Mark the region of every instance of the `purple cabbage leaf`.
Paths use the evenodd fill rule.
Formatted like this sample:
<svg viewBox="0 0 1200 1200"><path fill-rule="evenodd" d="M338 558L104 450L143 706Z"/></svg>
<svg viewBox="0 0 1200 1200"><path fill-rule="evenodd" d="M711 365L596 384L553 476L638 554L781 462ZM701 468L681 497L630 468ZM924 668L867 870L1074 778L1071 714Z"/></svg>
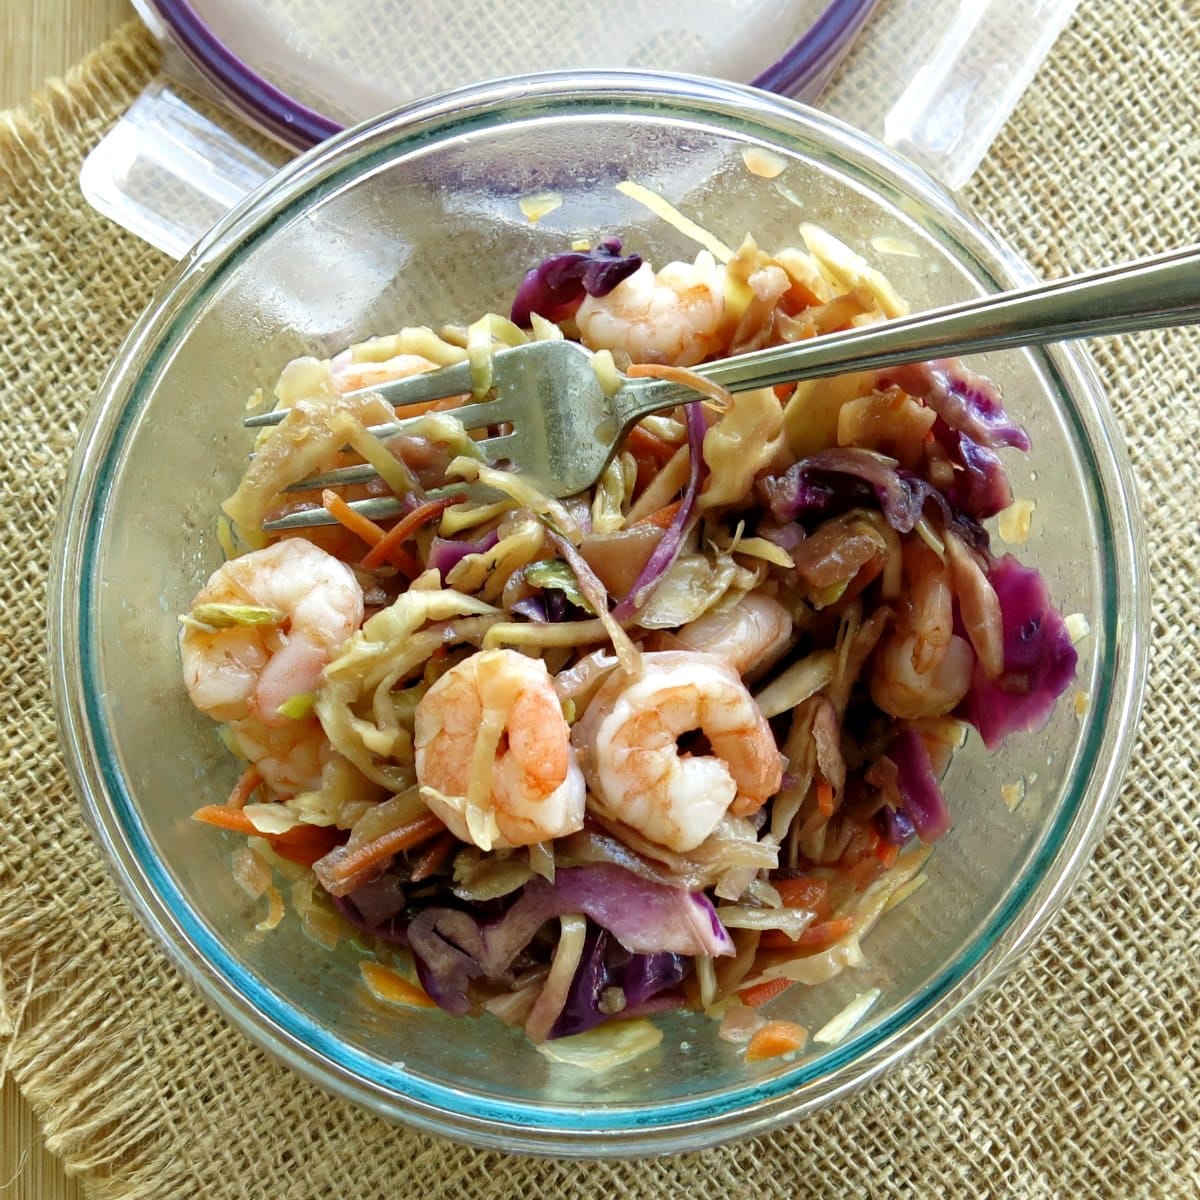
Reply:
<svg viewBox="0 0 1200 1200"><path fill-rule="evenodd" d="M991 449L1009 446L1025 452L1031 448L1028 434L1008 416L998 387L989 379L971 371L958 359L942 359L916 365L892 369L878 382L882 388L894 382L910 395L922 399L951 429L963 434L978 445Z"/></svg>
<svg viewBox="0 0 1200 1200"><path fill-rule="evenodd" d="M977 728L987 748L994 749L1012 732L1037 730L1048 720L1056 701L1075 678L1078 657L1063 619L1051 601L1044 581L1037 571L1023 566L1009 554L990 565L987 576L1000 602L1003 637L1003 669L998 677L989 680L977 662L970 688L957 713Z"/></svg>
<svg viewBox="0 0 1200 1200"><path fill-rule="evenodd" d="M924 743L914 730L907 728L899 733L888 748L888 756L897 766L897 786L903 801L903 811L913 830L923 843L931 844L948 832L952 824L951 816Z"/></svg>
<svg viewBox="0 0 1200 1200"><path fill-rule="evenodd" d="M431 544L428 559L428 565L438 570L444 584L449 572L468 555L484 553L493 548L499 542L499 532L493 530L476 541L461 539L445 539L435 536Z"/></svg>
<svg viewBox="0 0 1200 1200"><path fill-rule="evenodd" d="M559 869L552 884L538 877L527 883L517 899L501 917L483 923L459 909L428 908L413 920L407 932L422 986L441 1007L462 1015L470 1010L468 987L475 978L501 979L546 921L567 914L583 914L608 931L627 950L636 954L726 955L734 953L734 945L706 895L649 881L611 863Z"/></svg>
<svg viewBox="0 0 1200 1200"><path fill-rule="evenodd" d="M997 514L1013 502L1012 490L1003 463L991 449L974 441L967 435L953 430L939 419L934 428L935 435L949 451L952 459L959 468L947 493L947 499L955 509L977 520L982 520Z"/></svg>
<svg viewBox="0 0 1200 1200"><path fill-rule="evenodd" d="M687 970L687 960L680 954L665 952L646 954L631 953L605 930L591 923L588 931L582 958L571 983L563 1009L549 1032L549 1038L569 1036L595 1027L615 1015L628 1016L667 1006L678 1006L684 999L678 988ZM619 989L624 1002L618 1012L602 1006L612 989Z"/></svg>
<svg viewBox="0 0 1200 1200"><path fill-rule="evenodd" d="M332 902L339 912L352 926L386 942L398 945L407 945L407 931L408 918L405 912L406 900L403 881L395 872L386 872L344 896L330 896Z"/></svg>
<svg viewBox="0 0 1200 1200"><path fill-rule="evenodd" d="M511 321L526 329L531 323L531 314L536 313L549 321L558 321L572 316L586 295L597 297L606 295L641 266L641 257L636 254L621 256L621 239L608 238L589 251L571 251L551 256L526 274L519 286L511 308Z"/></svg>
<svg viewBox="0 0 1200 1200"><path fill-rule="evenodd" d="M783 475L764 478L758 485L761 496L779 525L808 518L819 518L860 504L873 495L889 524L899 532L910 533L919 518L930 486L915 476L900 470L896 460L867 449L848 447L825 450L797 461Z"/></svg>
<svg viewBox="0 0 1200 1200"><path fill-rule="evenodd" d="M889 844L903 846L916 834L915 826L904 808L894 808L885 804L876 815L876 823L880 833Z"/></svg>
<svg viewBox="0 0 1200 1200"><path fill-rule="evenodd" d="M613 610L613 618L620 622L628 621L644 606L675 560L682 545L699 493L704 474L703 444L706 431L706 423L702 406L698 401L684 405L690 453L690 470L689 479L680 505L629 591Z"/></svg>

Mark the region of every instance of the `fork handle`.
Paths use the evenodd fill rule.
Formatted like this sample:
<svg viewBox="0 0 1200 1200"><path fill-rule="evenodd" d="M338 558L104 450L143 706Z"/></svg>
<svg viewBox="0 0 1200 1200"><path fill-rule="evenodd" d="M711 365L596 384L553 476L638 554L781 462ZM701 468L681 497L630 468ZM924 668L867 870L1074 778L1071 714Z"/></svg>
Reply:
<svg viewBox="0 0 1200 1200"><path fill-rule="evenodd" d="M886 321L707 363L693 369L733 392L788 382L923 361L952 353L956 355L1200 322L1200 244L1155 256ZM676 384L661 383L635 392L630 401L628 421L694 397L695 392Z"/></svg>

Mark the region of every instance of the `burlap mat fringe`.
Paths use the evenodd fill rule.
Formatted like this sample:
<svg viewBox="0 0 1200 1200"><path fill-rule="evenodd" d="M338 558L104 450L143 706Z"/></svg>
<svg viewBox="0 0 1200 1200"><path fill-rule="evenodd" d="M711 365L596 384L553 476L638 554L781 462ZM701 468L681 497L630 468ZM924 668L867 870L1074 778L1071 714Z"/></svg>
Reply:
<svg viewBox="0 0 1200 1200"><path fill-rule="evenodd" d="M1195 378L1200 342L1195 329L1102 343L1096 349L1142 485L1156 594L1149 701L1132 769L1113 820L1077 892L1034 952L954 1030L859 1096L789 1130L694 1155L641 1163L570 1164L478 1152L391 1127L295 1078L223 1023L178 976L136 924L85 833L56 747L44 658L45 555L72 442L103 369L168 267L164 258L89 211L77 188L80 161L154 73L157 55L149 37L133 24L23 110L0 114L0 373L8 453L0 481L0 1029L0 1072L10 1072L44 1124L47 1144L94 1200L309 1200L316 1197L578 1200L666 1196L718 1200L845 1200L850 1197L1177 1198L1200 1195L1200 853L1196 733L1200 678L1200 414ZM1194 100L1200 33L1193 0L1086 0L969 190L974 206L1048 274L1194 240L1200 201L1200 117Z"/></svg>
<svg viewBox="0 0 1200 1200"><path fill-rule="evenodd" d="M35 169L40 158L59 152L78 152L75 136L85 122L101 117L111 124L114 99L123 98L130 104L158 66L158 49L138 22L130 21L103 45L70 70L64 78L51 80L22 107L0 111L0 168L15 178L22 170Z"/></svg>

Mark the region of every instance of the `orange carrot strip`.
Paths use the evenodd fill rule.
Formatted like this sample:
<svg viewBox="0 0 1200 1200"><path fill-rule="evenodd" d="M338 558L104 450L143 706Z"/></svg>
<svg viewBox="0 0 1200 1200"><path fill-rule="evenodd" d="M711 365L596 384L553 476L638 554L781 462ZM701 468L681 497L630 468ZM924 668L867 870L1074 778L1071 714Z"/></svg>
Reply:
<svg viewBox="0 0 1200 1200"><path fill-rule="evenodd" d="M875 854L885 869L889 869L895 865L899 852L899 846L881 839L875 850Z"/></svg>
<svg viewBox="0 0 1200 1200"><path fill-rule="evenodd" d="M321 497L322 505L337 521L371 546L376 544L384 537L384 531L377 524L351 508L347 502L330 489L323 489Z"/></svg>
<svg viewBox="0 0 1200 1200"><path fill-rule="evenodd" d="M729 391L713 380L701 376L689 369L670 365L644 363L631 365L625 373L631 378L654 378L676 383L691 388L714 403L721 411L725 411L729 406L731 398Z"/></svg>
<svg viewBox="0 0 1200 1200"><path fill-rule="evenodd" d="M411 882L419 882L431 876L448 858L458 843L456 838L450 833L435 840L411 863Z"/></svg>
<svg viewBox="0 0 1200 1200"><path fill-rule="evenodd" d="M337 844L340 834L336 829L301 824L282 834L270 835L261 833L242 810L224 805L207 805L192 813L193 819L236 833L252 837L262 837L282 857L307 865L328 854Z"/></svg>
<svg viewBox="0 0 1200 1200"><path fill-rule="evenodd" d="M816 797L818 809L822 815L828 817L833 815L834 809L834 791L832 785L825 778L819 778L816 785Z"/></svg>
<svg viewBox="0 0 1200 1200"><path fill-rule="evenodd" d="M626 436L625 446L637 459L651 458L663 466L673 456L677 448L662 438L639 425L635 425Z"/></svg>
<svg viewBox="0 0 1200 1200"><path fill-rule="evenodd" d="M802 931L798 938L794 940L781 930L764 930L760 943L761 949L790 950L797 952L811 953L825 949L834 942L850 933L854 924L853 917L847 916L814 923Z"/></svg>
<svg viewBox="0 0 1200 1200"><path fill-rule="evenodd" d="M882 869L881 864L875 856L872 848L865 856L852 865L845 868L845 877L853 886L854 890L859 891L864 890L880 876Z"/></svg>
<svg viewBox="0 0 1200 1200"><path fill-rule="evenodd" d="M434 1008L436 1004L423 989L411 983L395 971L379 963L363 960L360 964L360 971L369 990L380 1000L409 1007Z"/></svg>
<svg viewBox="0 0 1200 1200"><path fill-rule="evenodd" d="M406 419L422 415L429 412L452 410L462 406L469 397L469 392L464 394L437 398L432 400L395 407L395 413L398 419Z"/></svg>
<svg viewBox="0 0 1200 1200"><path fill-rule="evenodd" d="M377 541L363 558L361 565L368 568L375 568L392 559L393 551L398 548L418 530L449 507L461 501L463 496L452 496L424 503L402 518Z"/></svg>
<svg viewBox="0 0 1200 1200"><path fill-rule="evenodd" d="M192 815L193 819L224 829L249 836L261 836L243 811L223 805L206 805L195 811Z"/></svg>
<svg viewBox="0 0 1200 1200"><path fill-rule="evenodd" d="M738 994L742 1002L752 1007L760 1007L781 994L793 985L795 981L783 978L765 980L758 984L742 990Z"/></svg>
<svg viewBox="0 0 1200 1200"><path fill-rule="evenodd" d="M255 791L263 782L261 774L255 765L250 764L245 769L232 790L225 807L236 810L243 808Z"/></svg>
<svg viewBox="0 0 1200 1200"><path fill-rule="evenodd" d="M422 573L423 568L421 563L402 546L396 545L390 549L388 556L392 564L410 579L414 579Z"/></svg>
<svg viewBox="0 0 1200 1200"><path fill-rule="evenodd" d="M339 846L316 865L318 878L332 895L343 894L339 890L367 871L401 851L422 843L445 830L444 824L431 813L427 813L406 824L353 848Z"/></svg>
<svg viewBox="0 0 1200 1200"><path fill-rule="evenodd" d="M755 1032L747 1044L745 1056L746 1061L758 1061L783 1055L802 1048L806 1044L808 1037L807 1030L791 1021L770 1021Z"/></svg>
<svg viewBox="0 0 1200 1200"><path fill-rule="evenodd" d="M275 852L285 859L310 867L342 842L344 832L332 827L324 827L302 824L280 835L267 836L267 840Z"/></svg>
<svg viewBox="0 0 1200 1200"><path fill-rule="evenodd" d="M652 525L665 530L675 517L683 502L679 500L669 504L636 522L630 528Z"/></svg>
<svg viewBox="0 0 1200 1200"><path fill-rule="evenodd" d="M826 879L803 876L789 879L775 879L771 881L786 906L814 912L819 920L830 915L829 883Z"/></svg>

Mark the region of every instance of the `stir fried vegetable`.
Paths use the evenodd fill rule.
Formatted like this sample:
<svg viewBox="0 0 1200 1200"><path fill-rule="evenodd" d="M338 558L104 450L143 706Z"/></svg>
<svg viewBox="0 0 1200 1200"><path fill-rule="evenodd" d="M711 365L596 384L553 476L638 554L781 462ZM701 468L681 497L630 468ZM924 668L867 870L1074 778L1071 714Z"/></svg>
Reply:
<svg viewBox="0 0 1200 1200"><path fill-rule="evenodd" d="M373 997L402 1008L430 1006L522 1026L532 1041L562 1044L556 1059L602 1070L658 1043L651 1015L685 1006L721 1017L720 1036L763 1063L804 1049L806 1029L759 1013L790 989L814 987L867 961L862 939L885 912L921 885L927 849L952 831L953 810L938 781L970 725L989 748L1045 722L1077 669L1071 636L1037 571L992 553L984 522L1013 503L1002 455L1031 448L994 385L953 360L732 395L688 371L705 359L895 316L907 308L886 279L836 239L805 225L805 246L767 253L748 237L736 252L706 233L697 260L654 269L614 238L536 264L518 285L509 319L489 313L461 328L416 328L286 367L276 393L287 419L259 437L252 463L224 510L245 551L215 573L182 620L181 650L188 693L246 765L226 804L198 809L197 820L246 838L236 875L251 897L270 901L264 930L285 919L279 874L308 933L322 945L350 935L364 951L363 980ZM446 401L391 443L367 432L388 408L362 386L464 360L486 382L492 350L530 337L574 337L604 356L602 370L689 380L704 398L637 424L593 490L552 501L502 464L486 462ZM342 494L288 492L297 479L366 458L380 479ZM262 529L271 514L322 505L340 525L279 541ZM405 502L402 516L376 524L349 507L355 495L389 491ZM831 1044L846 1033L878 997L869 991L812 1039ZM621 186L691 237L697 228L638 184ZM494 490L488 503L428 489L473 481Z"/></svg>

